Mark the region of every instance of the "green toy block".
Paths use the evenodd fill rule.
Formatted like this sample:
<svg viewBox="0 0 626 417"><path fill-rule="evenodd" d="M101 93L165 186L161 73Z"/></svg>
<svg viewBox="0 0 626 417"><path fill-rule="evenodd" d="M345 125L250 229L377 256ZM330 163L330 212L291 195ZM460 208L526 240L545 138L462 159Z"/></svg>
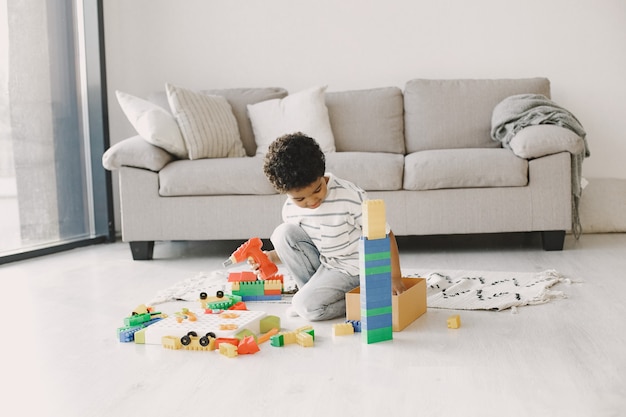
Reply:
<svg viewBox="0 0 626 417"><path fill-rule="evenodd" d="M282 334L278 334L271 337L270 338L270 342L271 346L277 347L281 347L284 346L284 337Z"/></svg>
<svg viewBox="0 0 626 417"><path fill-rule="evenodd" d="M255 340L256 342L256 336L253 332L248 329L243 328L245 329L243 329L237 333L233 336L241 341L244 338L248 336L252 336Z"/></svg>
<svg viewBox="0 0 626 417"><path fill-rule="evenodd" d="M362 331L362 336L363 340L368 344L391 340L393 339L393 331L391 326L386 328L382 328L365 331Z"/></svg>
<svg viewBox="0 0 626 417"><path fill-rule="evenodd" d="M269 315L261 319L260 324L260 333L264 334L265 333L266 333L274 328L279 329L281 328L280 317L271 315Z"/></svg>

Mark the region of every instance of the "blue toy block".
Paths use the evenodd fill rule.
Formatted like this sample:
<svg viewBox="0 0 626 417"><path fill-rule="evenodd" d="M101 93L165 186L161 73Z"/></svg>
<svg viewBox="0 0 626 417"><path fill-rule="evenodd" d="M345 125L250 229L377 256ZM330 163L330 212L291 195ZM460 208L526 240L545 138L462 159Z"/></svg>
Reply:
<svg viewBox="0 0 626 417"><path fill-rule="evenodd" d="M361 320L346 320L347 323L349 323L353 326L354 330L354 332L361 332L362 330Z"/></svg>

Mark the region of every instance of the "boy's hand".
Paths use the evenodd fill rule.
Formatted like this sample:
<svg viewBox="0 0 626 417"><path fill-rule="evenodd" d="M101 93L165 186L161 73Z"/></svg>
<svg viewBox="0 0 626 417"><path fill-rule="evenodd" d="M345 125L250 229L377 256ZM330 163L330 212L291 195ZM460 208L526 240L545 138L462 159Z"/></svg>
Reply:
<svg viewBox="0 0 626 417"><path fill-rule="evenodd" d="M279 257L275 250L270 250L272 251L263 251L267 256L269 260L275 264L280 264L281 262ZM249 258L248 259L248 263L253 271L258 275L260 274L260 273L259 269L260 265L254 261L252 257L251 257Z"/></svg>
<svg viewBox="0 0 626 417"><path fill-rule="evenodd" d="M406 288L403 282L401 277L392 277L392 295L398 295L406 291Z"/></svg>

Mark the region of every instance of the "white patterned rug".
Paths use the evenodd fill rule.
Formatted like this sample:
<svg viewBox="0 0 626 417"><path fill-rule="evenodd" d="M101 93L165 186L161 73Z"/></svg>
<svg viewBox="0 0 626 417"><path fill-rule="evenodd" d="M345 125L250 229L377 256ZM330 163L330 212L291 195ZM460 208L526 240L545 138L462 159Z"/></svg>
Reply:
<svg viewBox="0 0 626 417"><path fill-rule="evenodd" d="M406 275L410 277L425 277L427 281L427 307L432 308L471 310L502 310L514 307L547 303L556 298L564 298L567 296L561 291L556 291L549 289L560 282L572 282L553 269L540 272L471 271L461 270L455 270L447 271L440 271L416 271Z"/></svg>
<svg viewBox="0 0 626 417"><path fill-rule="evenodd" d="M460 270L443 270L423 271L408 268L403 270L405 277L424 277L427 281L427 307L432 308L467 310L503 310L527 305L544 304L556 298L564 298L567 296L561 291L555 291L550 288L561 282L568 283L572 282L556 271L550 270L539 272L476 271ZM229 292L229 286L227 282L228 273L245 268L200 273L157 293L148 306L171 301L193 301L198 300L200 292L214 293L219 290ZM296 291L296 284L287 272L279 269L284 276L285 292L292 293ZM290 303L290 297L284 297L283 301L266 301L276 303Z"/></svg>

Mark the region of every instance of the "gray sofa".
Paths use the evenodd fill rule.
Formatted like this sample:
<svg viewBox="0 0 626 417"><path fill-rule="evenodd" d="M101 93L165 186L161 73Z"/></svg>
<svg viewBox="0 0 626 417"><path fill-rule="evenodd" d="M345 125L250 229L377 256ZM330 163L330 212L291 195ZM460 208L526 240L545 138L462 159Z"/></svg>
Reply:
<svg viewBox="0 0 626 417"><path fill-rule="evenodd" d="M545 78L523 79L457 80L410 80L403 89L392 87L354 91L326 92L325 97L336 150L327 154L327 170L364 188L372 198L385 200L388 220L395 235L435 235L513 232L541 232L545 250L562 250L565 233L572 228L571 154L567 152L558 152L531 159L522 158L490 137L492 111L499 102L508 96L525 93L550 95L550 82ZM255 138L246 110L248 104L285 97L289 93L280 88L210 90L206 93L225 96L233 110L247 157L182 160L136 136L117 143L104 154L103 163L107 169L119 171L122 239L130 243L133 259L152 259L154 241L245 239L255 236L267 239L281 220L281 207L286 197L276 193L262 172L262 157L255 155ZM166 96L161 92L151 100L167 109Z"/></svg>

